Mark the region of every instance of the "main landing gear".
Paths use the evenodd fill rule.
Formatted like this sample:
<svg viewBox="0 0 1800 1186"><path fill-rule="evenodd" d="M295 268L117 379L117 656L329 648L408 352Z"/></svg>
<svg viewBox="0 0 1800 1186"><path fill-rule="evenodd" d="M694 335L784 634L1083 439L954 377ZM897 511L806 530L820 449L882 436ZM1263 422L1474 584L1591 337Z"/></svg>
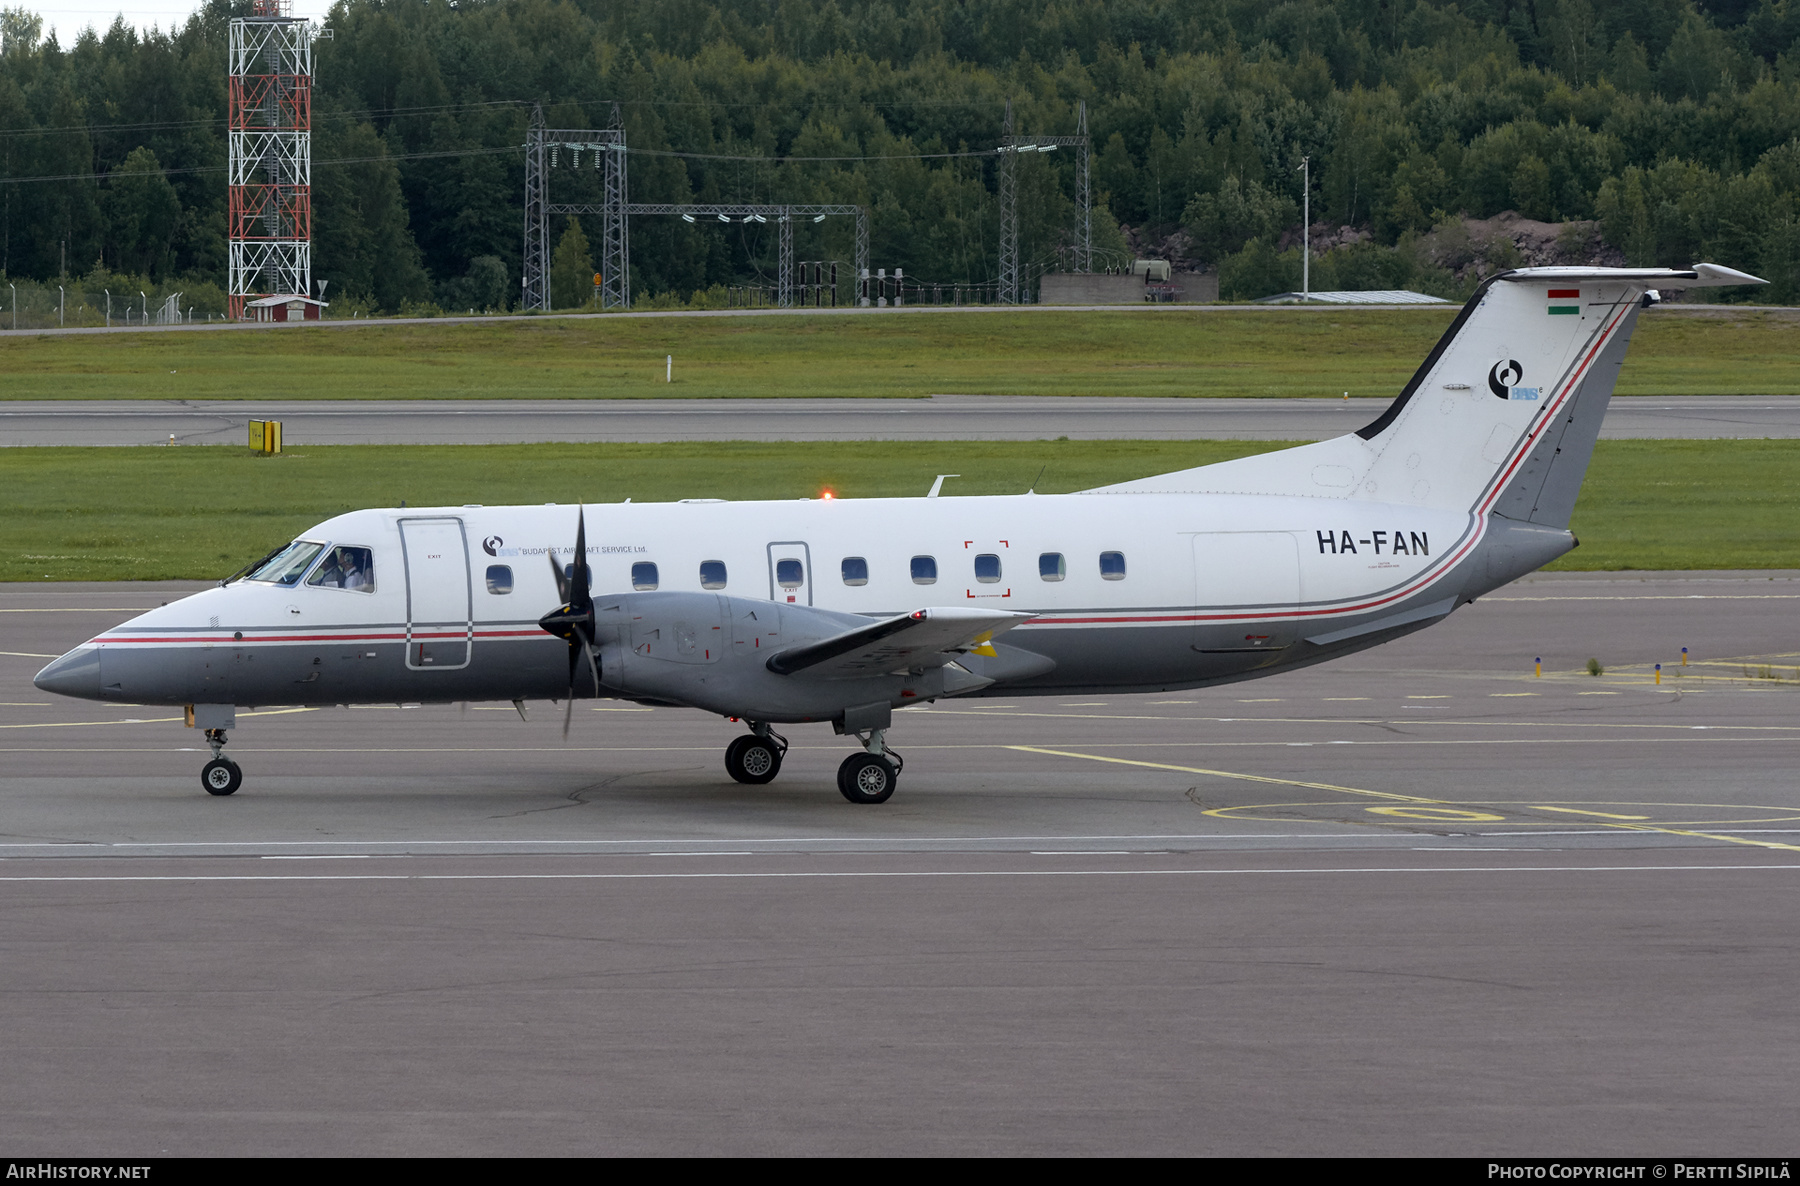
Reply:
<svg viewBox="0 0 1800 1186"><path fill-rule="evenodd" d="M876 729L856 736L863 742L864 750L845 759L838 769L838 788L848 801L858 804L880 804L892 797L904 762L900 755L885 746L884 730ZM736 782L755 785L768 784L779 772L789 742L765 724L750 722L753 733L736 738L727 748L724 757L725 769Z"/></svg>
<svg viewBox="0 0 1800 1186"><path fill-rule="evenodd" d="M779 772L783 757L788 748L787 740L774 732L765 724L751 723L752 733L735 739L727 748L724 759L726 771L737 782L754 785L766 784L774 779Z"/></svg>
<svg viewBox="0 0 1800 1186"><path fill-rule="evenodd" d="M222 750L227 740L225 728L205 729L205 738L214 756L203 768L201 775L202 786L210 794L216 796L229 796L238 790L242 782L242 771L236 763L222 755Z"/></svg>
<svg viewBox="0 0 1800 1186"><path fill-rule="evenodd" d="M851 755L840 766L838 772L838 787L845 798L852 803L873 805L885 802L892 796L904 763L900 754L885 747L884 730L871 730L864 740L865 752Z"/></svg>

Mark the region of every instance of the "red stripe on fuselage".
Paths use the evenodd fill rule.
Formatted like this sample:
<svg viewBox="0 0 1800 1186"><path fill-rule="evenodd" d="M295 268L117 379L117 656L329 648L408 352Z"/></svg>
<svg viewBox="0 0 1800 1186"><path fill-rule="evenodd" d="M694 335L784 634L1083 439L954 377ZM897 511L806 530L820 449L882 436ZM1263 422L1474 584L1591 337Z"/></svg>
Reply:
<svg viewBox="0 0 1800 1186"><path fill-rule="evenodd" d="M389 633L272 635L254 635L241 638L186 635L162 636L128 636L102 635L89 640L89 644L122 643L213 645L242 645L254 643L403 641L410 637L404 632ZM489 639L543 636L553 637L538 629L510 631L478 631L472 636L477 639ZM469 632L452 630L431 632L416 631L409 635L413 639L424 640L467 639Z"/></svg>

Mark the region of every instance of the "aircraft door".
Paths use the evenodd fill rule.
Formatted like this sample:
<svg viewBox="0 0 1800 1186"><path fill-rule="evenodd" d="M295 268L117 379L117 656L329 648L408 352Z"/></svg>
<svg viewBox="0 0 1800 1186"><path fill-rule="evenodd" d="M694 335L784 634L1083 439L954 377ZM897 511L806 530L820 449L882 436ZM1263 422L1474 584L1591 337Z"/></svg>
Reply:
<svg viewBox="0 0 1800 1186"><path fill-rule="evenodd" d="M470 580L467 549L462 520L455 518L402 519L400 526L406 570L407 611L406 666L416 670L460 669L469 665L472 632Z"/></svg>
<svg viewBox="0 0 1800 1186"><path fill-rule="evenodd" d="M803 542L779 542L768 545L771 600L784 604L812 605L813 575L808 545Z"/></svg>
<svg viewBox="0 0 1800 1186"><path fill-rule="evenodd" d="M1295 641L1296 625L1292 618L1300 599L1299 551L1294 534L1286 532L1203 532L1193 536L1196 605L1201 618L1196 649L1211 653L1250 653L1280 650Z"/></svg>

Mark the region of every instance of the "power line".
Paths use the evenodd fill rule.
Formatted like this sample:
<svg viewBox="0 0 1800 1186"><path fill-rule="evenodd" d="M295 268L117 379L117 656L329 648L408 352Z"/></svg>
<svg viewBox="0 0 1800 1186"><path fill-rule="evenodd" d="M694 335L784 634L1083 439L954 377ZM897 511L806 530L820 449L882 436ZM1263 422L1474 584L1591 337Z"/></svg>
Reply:
<svg viewBox="0 0 1800 1186"><path fill-rule="evenodd" d="M141 172L125 172L117 170L102 175L93 172L20 178L0 178L0 184L6 185L56 181L87 180L99 181L122 177L161 175L165 176L209 174L228 171L226 165L163 169ZM336 158L313 161L314 166L367 163L385 160L394 161L512 153L520 151L517 147L508 146L500 148L459 149L446 151Z"/></svg>
<svg viewBox="0 0 1800 1186"><path fill-rule="evenodd" d="M53 127L10 129L0 130L0 138L39 136L85 131L90 135L109 133L197 128L224 128L228 122L223 119L165 121L124 124L91 123ZM490 101L404 108L370 109L320 113L315 116L315 122L388 119L436 114L444 112L486 108L524 106L519 100L496 100Z"/></svg>
<svg viewBox="0 0 1800 1186"><path fill-rule="evenodd" d="M766 163L916 160L987 157L997 155L996 149L967 150L959 152L841 156L746 156L629 148L627 152L639 155L682 158Z"/></svg>
<svg viewBox="0 0 1800 1186"><path fill-rule="evenodd" d="M817 162L869 162L996 157L997 149L986 149L949 153L871 155L859 156L796 156L776 157L691 153L674 151L630 148L629 153L638 155L779 164ZM200 175L227 171L227 166L220 165L171 168L143 172L114 170L107 173L88 172L15 178L0 178L0 186L65 181L101 181L121 177L160 175L166 177ZM519 153L523 150L518 146L471 148L314 160L314 167L384 161L407 161Z"/></svg>
<svg viewBox="0 0 1800 1186"><path fill-rule="evenodd" d="M523 109L531 100L513 99L495 99L413 107L318 112L315 117L316 121L388 120L450 112L511 107ZM0 129L0 139L61 134L81 130L91 134L199 128L223 128L227 122L223 119L175 120L124 124L90 123L57 127ZM772 103L737 103L714 100L686 100L616 100L621 106L776 109L791 110L792 104ZM980 100L921 100L858 102L855 106L878 110L914 107L997 107L1001 104ZM576 98L558 101L584 107L609 104L614 100ZM711 159L773 159L720 156ZM788 159L862 159L817 157Z"/></svg>

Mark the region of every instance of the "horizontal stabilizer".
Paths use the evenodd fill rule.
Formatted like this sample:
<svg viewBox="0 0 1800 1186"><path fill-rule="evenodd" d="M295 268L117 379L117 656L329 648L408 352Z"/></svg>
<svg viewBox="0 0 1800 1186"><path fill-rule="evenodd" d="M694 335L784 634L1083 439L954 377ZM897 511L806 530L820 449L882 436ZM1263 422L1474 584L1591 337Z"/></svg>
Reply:
<svg viewBox="0 0 1800 1186"><path fill-rule="evenodd" d="M767 669L778 674L830 679L865 677L909 667L944 665L956 654L988 644L994 637L1031 618L1031 614L960 608L925 608L846 631L842 634L778 652L767 661Z"/></svg>
<svg viewBox="0 0 1800 1186"><path fill-rule="evenodd" d="M1515 282L1606 283L1628 282L1673 289L1767 284L1765 280L1737 270L1709 263L1698 263L1686 269L1652 268L1614 268L1579 266L1551 266L1518 269L1498 275L1498 279Z"/></svg>

